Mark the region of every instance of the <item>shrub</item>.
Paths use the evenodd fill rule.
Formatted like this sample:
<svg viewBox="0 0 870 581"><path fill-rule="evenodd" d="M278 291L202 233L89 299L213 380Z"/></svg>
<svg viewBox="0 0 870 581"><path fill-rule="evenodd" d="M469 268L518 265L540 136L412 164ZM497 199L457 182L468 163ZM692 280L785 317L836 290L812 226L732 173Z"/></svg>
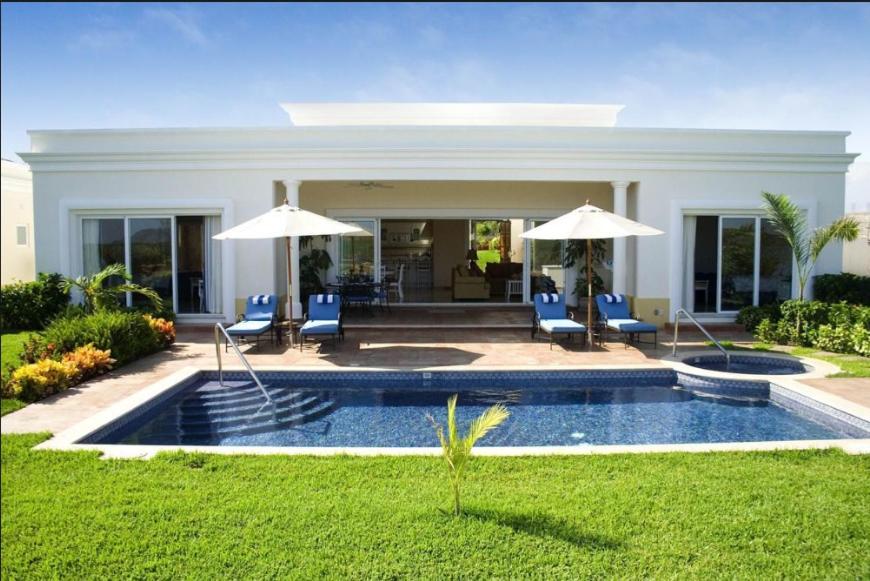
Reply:
<svg viewBox="0 0 870 581"><path fill-rule="evenodd" d="M0 328L7 330L39 330L43 328L69 305L69 292L62 289L62 277L58 274L50 274L40 273L36 281L15 283L3 286L0 290Z"/></svg>
<svg viewBox="0 0 870 581"><path fill-rule="evenodd" d="M765 319L769 319L775 323L781 318L780 303L774 303L762 306L747 306L740 310L736 318L736 322L743 325L747 332L753 332L759 324Z"/></svg>
<svg viewBox="0 0 870 581"><path fill-rule="evenodd" d="M134 312L122 311L102 311L85 316L58 318L45 329L42 340L45 348L55 353L65 353L92 343L97 349L110 350L117 362L122 365L159 350L164 345L164 338L157 334L143 315Z"/></svg>
<svg viewBox="0 0 870 581"><path fill-rule="evenodd" d="M755 337L762 342L808 346L835 352L870 355L870 307L850 305L844 302L838 303L810 302L793 300L784 302L779 308L780 312L779 319L774 316L762 319L755 328ZM797 323L799 318L801 322L801 329L799 333Z"/></svg>
<svg viewBox="0 0 870 581"><path fill-rule="evenodd" d="M75 382L78 375L78 370L75 363L70 361L57 361L53 359L44 359L35 363L24 365L14 371L10 379L3 388L3 397L15 398L27 401L35 401L66 389Z"/></svg>
<svg viewBox="0 0 870 581"><path fill-rule="evenodd" d="M63 355L62 361L72 363L76 366L77 372L76 382L79 382L104 373L110 370L115 362L111 357L111 351L98 349L91 344L88 344Z"/></svg>
<svg viewBox="0 0 870 581"><path fill-rule="evenodd" d="M843 301L855 305L870 306L870 277L848 273L840 274L827 274L814 277L814 298L819 301L832 303Z"/></svg>
<svg viewBox="0 0 870 581"><path fill-rule="evenodd" d="M153 331L161 338L162 344L163 346L167 346L175 342L176 336L176 332L174 323L163 318L156 318L146 314L144 317Z"/></svg>

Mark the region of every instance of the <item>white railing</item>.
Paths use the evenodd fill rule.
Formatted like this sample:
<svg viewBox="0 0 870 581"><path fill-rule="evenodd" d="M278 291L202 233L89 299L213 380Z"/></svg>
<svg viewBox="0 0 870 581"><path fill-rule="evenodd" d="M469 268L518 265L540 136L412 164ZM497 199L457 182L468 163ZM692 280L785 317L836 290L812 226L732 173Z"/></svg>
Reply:
<svg viewBox="0 0 870 581"><path fill-rule="evenodd" d="M218 367L219 383L223 387L222 356L220 346L220 336L222 333L227 342L233 349L269 403L274 403L271 397L254 371L250 364L244 356L221 323L216 323L214 330L215 343Z"/></svg>
<svg viewBox="0 0 870 581"><path fill-rule="evenodd" d="M726 363L726 369L730 368L730 355L724 347L689 313L684 309L680 308L675 312L674 334L672 355L677 356L679 325L681 315L685 315L724 355Z"/></svg>

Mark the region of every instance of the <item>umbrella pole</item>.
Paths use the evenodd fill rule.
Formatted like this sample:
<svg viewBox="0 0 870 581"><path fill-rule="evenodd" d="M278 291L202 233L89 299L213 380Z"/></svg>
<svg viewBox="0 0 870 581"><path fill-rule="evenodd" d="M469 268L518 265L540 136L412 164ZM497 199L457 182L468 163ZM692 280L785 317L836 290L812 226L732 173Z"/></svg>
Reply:
<svg viewBox="0 0 870 581"><path fill-rule="evenodd" d="M290 238L288 235L285 239L285 244L287 259L287 279L288 301L288 310L287 317L289 321L289 347L293 347L294 335L293 308L292 270L291 243Z"/></svg>
<svg viewBox="0 0 870 581"><path fill-rule="evenodd" d="M588 347L591 351L593 338L592 327L592 279L591 262L592 244L591 239L587 239L586 259L587 265L587 274L586 272L587 282L587 334Z"/></svg>

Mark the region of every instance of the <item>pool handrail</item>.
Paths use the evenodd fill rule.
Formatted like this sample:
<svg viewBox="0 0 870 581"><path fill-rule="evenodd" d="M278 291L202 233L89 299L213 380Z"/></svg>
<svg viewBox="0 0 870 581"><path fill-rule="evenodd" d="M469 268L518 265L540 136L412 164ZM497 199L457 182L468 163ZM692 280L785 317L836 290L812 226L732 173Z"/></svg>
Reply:
<svg viewBox="0 0 870 581"><path fill-rule="evenodd" d="M220 344L220 334L223 334L229 344L233 349L269 403L274 403L271 397L254 371L252 367L226 330L220 322L216 322L214 329L215 344L217 357L219 381L220 386L224 385L223 379L222 362Z"/></svg>
<svg viewBox="0 0 870 581"><path fill-rule="evenodd" d="M730 355L724 347L689 313L684 308L680 308L675 312L674 333L672 355L676 358L678 346L678 338L679 326L681 315L685 315L724 355L726 363L726 371L730 366Z"/></svg>

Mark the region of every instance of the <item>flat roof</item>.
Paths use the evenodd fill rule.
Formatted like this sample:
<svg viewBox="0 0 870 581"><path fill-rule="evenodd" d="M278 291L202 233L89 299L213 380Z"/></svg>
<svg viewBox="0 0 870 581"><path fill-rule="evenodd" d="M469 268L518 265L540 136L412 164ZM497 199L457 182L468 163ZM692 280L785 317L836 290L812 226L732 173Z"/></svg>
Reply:
<svg viewBox="0 0 870 581"><path fill-rule="evenodd" d="M603 104L511 103L410 103L402 102L358 103L348 102L310 103L281 103L281 107L287 112L293 124L301 127L322 126L494 126L579 127L614 127L623 105Z"/></svg>

